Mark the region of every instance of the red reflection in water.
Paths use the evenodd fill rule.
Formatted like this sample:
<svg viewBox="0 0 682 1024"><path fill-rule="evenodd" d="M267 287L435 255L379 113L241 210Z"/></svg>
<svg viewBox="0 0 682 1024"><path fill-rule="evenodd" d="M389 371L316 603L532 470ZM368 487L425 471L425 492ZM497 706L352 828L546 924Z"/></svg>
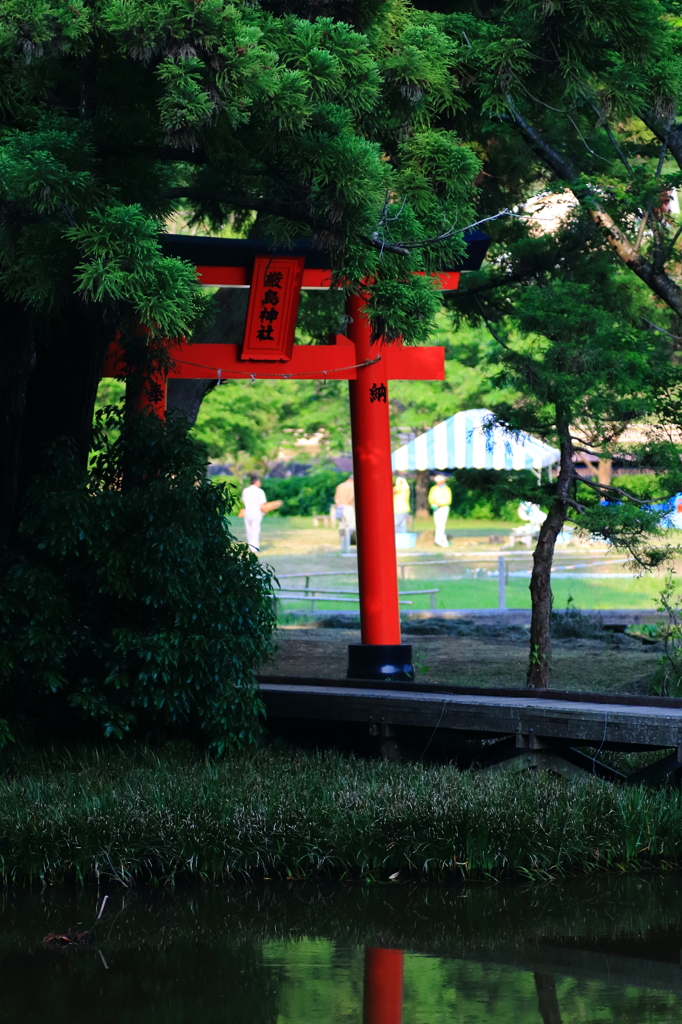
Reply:
<svg viewBox="0 0 682 1024"><path fill-rule="evenodd" d="M366 947L365 956L363 1013L363 1024L401 1024L402 1016L403 970L403 950Z"/></svg>

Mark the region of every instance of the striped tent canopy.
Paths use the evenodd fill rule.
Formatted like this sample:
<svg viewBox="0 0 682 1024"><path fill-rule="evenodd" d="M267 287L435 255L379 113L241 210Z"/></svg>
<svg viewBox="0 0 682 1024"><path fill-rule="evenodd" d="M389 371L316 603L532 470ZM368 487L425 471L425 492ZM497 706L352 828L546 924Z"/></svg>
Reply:
<svg viewBox="0 0 682 1024"><path fill-rule="evenodd" d="M473 468L507 470L533 469L538 473L544 468L559 461L560 451L524 432L507 433L500 425L486 426L493 421L493 413L486 409L474 409L456 413L393 452L392 463L394 471L427 470L440 470L460 468Z"/></svg>

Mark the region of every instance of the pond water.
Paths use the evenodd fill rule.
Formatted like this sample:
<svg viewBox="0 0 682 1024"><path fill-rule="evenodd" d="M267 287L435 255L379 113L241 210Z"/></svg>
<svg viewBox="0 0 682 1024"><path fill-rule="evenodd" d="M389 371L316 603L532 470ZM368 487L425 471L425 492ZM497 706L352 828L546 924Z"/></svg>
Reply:
<svg viewBox="0 0 682 1024"><path fill-rule="evenodd" d="M155 891L109 889L110 899L92 945L60 948L43 945L44 935L91 925L98 896L94 890L27 892L8 889L0 899L0 1021L46 1024L296 1024L546 1024L643 1024L682 1021L682 879L672 877L605 879L538 886L476 885L461 886L264 883L259 886Z"/></svg>

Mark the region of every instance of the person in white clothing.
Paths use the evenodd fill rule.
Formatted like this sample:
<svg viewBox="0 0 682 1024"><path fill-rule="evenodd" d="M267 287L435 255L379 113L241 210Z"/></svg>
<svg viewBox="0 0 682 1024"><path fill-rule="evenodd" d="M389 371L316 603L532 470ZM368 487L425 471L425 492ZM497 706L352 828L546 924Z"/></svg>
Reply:
<svg viewBox="0 0 682 1024"><path fill-rule="evenodd" d="M244 507L244 519L247 542L252 551L259 552L261 523L266 510L262 507L266 504L266 495L261 486L261 481L258 474L252 473L249 478L251 484L243 490L241 496Z"/></svg>
<svg viewBox="0 0 682 1024"><path fill-rule="evenodd" d="M439 546L448 547L449 543L446 532L446 527L452 501L452 493L450 488L447 484L447 479L443 474L439 474L434 477L435 481L428 494L428 501L432 509L435 528L434 543Z"/></svg>

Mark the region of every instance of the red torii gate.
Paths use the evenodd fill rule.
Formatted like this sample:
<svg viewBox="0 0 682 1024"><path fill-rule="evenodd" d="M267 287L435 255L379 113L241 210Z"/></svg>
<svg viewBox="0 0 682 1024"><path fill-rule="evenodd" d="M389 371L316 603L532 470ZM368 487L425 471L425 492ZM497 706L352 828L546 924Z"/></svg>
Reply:
<svg viewBox="0 0 682 1024"><path fill-rule="evenodd" d="M243 344L186 344L173 348L171 377L203 379L271 379L275 378L349 380L361 629L361 644L349 645L348 678L408 680L414 678L411 644L401 643L393 506L388 385L390 380L444 380L444 349L440 347L406 348L397 343L371 342L371 325L363 313L364 297L351 294L347 301L348 337L337 334L334 344L319 346L293 345L300 289L328 290L331 281L327 255L304 241L287 250L268 250L266 242L170 235L162 236L164 252L194 262L202 285L251 289ZM437 274L441 290L456 290L461 270L478 269L489 244L489 237L475 230L467 235L467 258L460 269ZM158 374L146 384L145 403L163 417L166 404L166 379ZM119 376L127 371L120 350L114 345L107 356L103 376Z"/></svg>

